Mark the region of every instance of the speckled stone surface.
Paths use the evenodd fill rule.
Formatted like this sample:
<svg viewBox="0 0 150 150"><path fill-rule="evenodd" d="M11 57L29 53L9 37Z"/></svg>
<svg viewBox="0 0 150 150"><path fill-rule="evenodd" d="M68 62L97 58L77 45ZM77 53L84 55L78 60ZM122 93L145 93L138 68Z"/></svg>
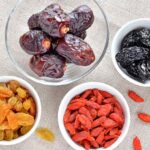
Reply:
<svg viewBox="0 0 150 150"><path fill-rule="evenodd" d="M46 127L50 128L56 135L56 140L53 144L39 139L34 133L30 138L24 142L20 144L13 146L0 146L0 150L61 150L71 150L72 148L66 143L62 137L58 127L57 120L57 113L60 102L65 93L70 89L76 85L89 81L93 81L104 82L113 86L119 90L126 98L131 110L131 124L129 132L127 136L123 142L116 150L133 150L132 144L132 140L135 135L138 135L140 138L143 146L143 150L149 150L150 144L150 125L139 121L136 116L137 112L142 111L150 113L150 99L149 88L144 88L135 86L130 83L122 78L115 69L112 63L110 52L110 48L113 36L120 27L125 23L130 20L139 18L144 17L150 17L150 10L149 8L150 4L150 0L106 0L102 7L103 7L106 13L109 20L110 32L110 41L108 49L106 54L104 58L100 64L93 72L83 79L79 81L69 85L56 87L52 87L40 85L31 81L27 79L18 72L13 65L9 59L6 51L5 44L5 36L4 34L5 30L5 26L7 18L12 8L16 2L16 0L0 0L0 11L1 9L0 18L0 34L1 32L0 41L0 75L14 75L23 78L31 83L40 94L43 109L42 116L39 126ZM136 91L145 98L145 103L141 104L137 104L131 101L127 96L127 89L132 89Z"/></svg>

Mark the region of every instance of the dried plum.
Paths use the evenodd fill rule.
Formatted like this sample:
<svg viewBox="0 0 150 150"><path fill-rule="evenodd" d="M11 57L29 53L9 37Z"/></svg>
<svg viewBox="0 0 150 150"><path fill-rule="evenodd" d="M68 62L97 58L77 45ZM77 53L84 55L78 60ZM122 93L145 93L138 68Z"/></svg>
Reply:
<svg viewBox="0 0 150 150"><path fill-rule="evenodd" d="M85 39L87 35L86 31L85 31L81 33L78 33L74 34L74 35L79 37L83 39L84 40Z"/></svg>
<svg viewBox="0 0 150 150"><path fill-rule="evenodd" d="M56 55L36 55L31 58L30 65L31 68L38 76L43 77L57 78L61 78L64 74L66 66L66 62L65 59L60 56Z"/></svg>
<svg viewBox="0 0 150 150"><path fill-rule="evenodd" d="M51 40L44 32L36 30L31 30L33 31L29 31L20 37L20 45L25 51L26 52L29 54L34 55L46 53L48 50L49 52L49 50L51 46Z"/></svg>
<svg viewBox="0 0 150 150"><path fill-rule="evenodd" d="M74 10L69 14L71 19L70 22L70 32L74 34L79 33L81 33L88 29L93 23L94 21L94 15L92 10L86 5L82 5L80 6Z"/></svg>
<svg viewBox="0 0 150 150"><path fill-rule="evenodd" d="M142 60L144 60L150 56L150 50L147 48L140 47L134 46L133 47L125 48L121 49L119 53L117 53L116 58L116 59L121 65L123 67L127 66L134 62Z"/></svg>
<svg viewBox="0 0 150 150"><path fill-rule="evenodd" d="M89 65L95 60L95 56L92 49L89 45L90 44L88 44L80 38L76 36L70 34L66 34L64 38L59 40L58 45L56 49L56 50L58 53L60 55L66 58L67 60L68 61L73 63L77 65L85 66Z"/></svg>
<svg viewBox="0 0 150 150"><path fill-rule="evenodd" d="M58 4L52 4L48 6L39 16L39 22L40 26L42 29L44 31L50 35L51 36L56 37L60 37L60 38L64 36L69 30L69 25L70 19L69 15L66 14L61 8Z"/></svg>
<svg viewBox="0 0 150 150"><path fill-rule="evenodd" d="M35 30L40 29L39 18L39 13L35 14L34 14L29 18L28 23L29 29L32 30L37 29Z"/></svg>

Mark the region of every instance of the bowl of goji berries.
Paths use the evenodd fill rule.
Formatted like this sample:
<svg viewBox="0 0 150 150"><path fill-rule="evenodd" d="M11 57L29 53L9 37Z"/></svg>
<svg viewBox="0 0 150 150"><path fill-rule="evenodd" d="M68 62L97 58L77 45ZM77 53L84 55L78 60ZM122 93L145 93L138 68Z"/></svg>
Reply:
<svg viewBox="0 0 150 150"><path fill-rule="evenodd" d="M69 145L73 148L79 150L84 150L84 149L88 150L92 149L103 150L103 149L108 150L113 150L123 141L127 134L129 129L130 123L130 112L129 107L125 99L119 91L112 87L106 84L97 82L88 82L90 83L85 83L77 86L69 91L65 96L62 101L59 108L58 117L58 121L60 130L64 138Z"/></svg>
<svg viewBox="0 0 150 150"><path fill-rule="evenodd" d="M12 145L20 143L27 139L33 134L37 127L39 123L41 115L41 104L40 99L37 93L33 87L27 82L24 80L20 78L12 76L1 76L0 79L0 145Z"/></svg>

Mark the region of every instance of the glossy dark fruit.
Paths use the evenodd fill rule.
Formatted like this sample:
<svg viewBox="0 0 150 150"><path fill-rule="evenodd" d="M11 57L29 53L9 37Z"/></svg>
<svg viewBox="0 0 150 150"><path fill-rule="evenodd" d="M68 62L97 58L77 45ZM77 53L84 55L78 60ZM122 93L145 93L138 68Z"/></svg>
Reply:
<svg viewBox="0 0 150 150"><path fill-rule="evenodd" d="M86 31L85 31L81 33L76 33L75 35L83 39L84 40L85 39L87 35Z"/></svg>
<svg viewBox="0 0 150 150"><path fill-rule="evenodd" d="M66 67L66 63L65 59L60 56L56 55L52 55L54 54L50 55L41 55L43 56L37 55L32 57L30 62L30 66L33 71L39 76L42 77L57 78L61 78L64 74Z"/></svg>
<svg viewBox="0 0 150 150"><path fill-rule="evenodd" d="M144 60L142 61L140 61L136 63L131 64L130 66L126 67L127 72L134 78L142 82L144 82L148 80L149 78L150 80L150 61Z"/></svg>
<svg viewBox="0 0 150 150"><path fill-rule="evenodd" d="M33 31L30 31L26 33L20 37L20 45L25 51L26 52L29 54L34 55L41 54L45 53L50 50L51 44L51 40L49 36L46 36L48 35L44 33L44 32L36 30L31 30Z"/></svg>
<svg viewBox="0 0 150 150"><path fill-rule="evenodd" d="M35 30L40 29L39 18L39 13L35 14L34 14L29 18L28 23L29 29L32 30L37 29Z"/></svg>
<svg viewBox="0 0 150 150"><path fill-rule="evenodd" d="M56 50L58 53L60 55L66 58L67 60L68 61L73 63L77 65L86 66L90 65L95 59L95 56L92 49L89 44L85 42L85 41L78 37L70 34L66 34L64 38L59 40L58 45L56 49Z"/></svg>
<svg viewBox="0 0 150 150"><path fill-rule="evenodd" d="M134 46L133 47L125 48L124 48L121 50L120 51L116 56L116 61L117 59L118 63L120 63L122 67L125 67L133 63L134 62L141 61L139 60L144 60L148 58L149 58L150 54L150 50L147 48L140 47Z"/></svg>
<svg viewBox="0 0 150 150"><path fill-rule="evenodd" d="M69 15L66 14L61 8L58 4L52 4L48 6L39 16L39 22L40 26L42 29L44 31L50 35L50 36L55 37L60 37L58 38L64 37L64 36L69 30L69 25L70 19Z"/></svg>
<svg viewBox="0 0 150 150"><path fill-rule="evenodd" d="M141 29L137 29L132 31L128 34L126 35L122 42L122 46L120 47L125 48L135 46L150 48L150 29L144 28L139 28Z"/></svg>
<svg viewBox="0 0 150 150"><path fill-rule="evenodd" d="M94 20L94 15L92 10L86 5L82 5L80 6L74 10L69 14L71 19L70 24L70 32L74 34L79 33L81 33L88 29L93 24Z"/></svg>

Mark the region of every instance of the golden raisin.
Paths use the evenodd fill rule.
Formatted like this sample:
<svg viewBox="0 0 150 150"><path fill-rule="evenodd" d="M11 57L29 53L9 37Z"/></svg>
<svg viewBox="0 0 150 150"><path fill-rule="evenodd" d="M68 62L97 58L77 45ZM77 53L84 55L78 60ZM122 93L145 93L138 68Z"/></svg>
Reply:
<svg viewBox="0 0 150 150"><path fill-rule="evenodd" d="M17 103L18 99L17 98L13 96L14 97L9 98L8 100L8 104L12 105L13 106Z"/></svg>
<svg viewBox="0 0 150 150"><path fill-rule="evenodd" d="M18 113L14 114L16 115L18 122L19 125L24 126L29 126L34 124L34 117L28 114L24 113Z"/></svg>
<svg viewBox="0 0 150 150"><path fill-rule="evenodd" d="M1 142L4 138L4 131L0 130L0 140Z"/></svg>
<svg viewBox="0 0 150 150"><path fill-rule="evenodd" d="M14 131L13 135L13 139L15 139L19 137L19 135L17 131Z"/></svg>
<svg viewBox="0 0 150 150"><path fill-rule="evenodd" d="M26 98L27 94L27 91L24 89L20 87L18 87L16 91L17 91L18 96L22 98Z"/></svg>
<svg viewBox="0 0 150 150"><path fill-rule="evenodd" d="M13 94L13 92L9 89L6 87L4 87L0 86L0 98L4 99L7 98L11 97Z"/></svg>
<svg viewBox="0 0 150 150"><path fill-rule="evenodd" d="M14 92L16 93L16 89L20 86L19 82L15 80L13 80L8 83L8 87Z"/></svg>
<svg viewBox="0 0 150 150"><path fill-rule="evenodd" d="M30 99L28 99L24 101L23 104L24 109L28 111L31 107L31 103Z"/></svg>
<svg viewBox="0 0 150 150"><path fill-rule="evenodd" d="M23 107L22 102L18 101L17 102L14 106L14 109L18 112L20 112L21 111Z"/></svg>
<svg viewBox="0 0 150 150"><path fill-rule="evenodd" d="M13 130L5 130L5 132L4 139L9 141L10 140L14 139L13 138Z"/></svg>
<svg viewBox="0 0 150 150"><path fill-rule="evenodd" d="M3 106L1 105L6 104L6 101L5 100L1 100L0 98L0 106Z"/></svg>
<svg viewBox="0 0 150 150"><path fill-rule="evenodd" d="M32 116L35 116L36 114L36 105L33 99L29 99L31 100L31 107L29 111Z"/></svg>
<svg viewBox="0 0 150 150"><path fill-rule="evenodd" d="M54 141L55 140L55 136L54 136L53 132L46 128L39 128L36 130L36 134L41 138L48 141Z"/></svg>
<svg viewBox="0 0 150 150"><path fill-rule="evenodd" d="M22 135L23 135L30 131L32 127L33 126L23 126L25 127L21 127L20 132Z"/></svg>
<svg viewBox="0 0 150 150"><path fill-rule="evenodd" d="M10 129L8 122L9 121L4 121L4 122L0 124L0 130L3 130Z"/></svg>

